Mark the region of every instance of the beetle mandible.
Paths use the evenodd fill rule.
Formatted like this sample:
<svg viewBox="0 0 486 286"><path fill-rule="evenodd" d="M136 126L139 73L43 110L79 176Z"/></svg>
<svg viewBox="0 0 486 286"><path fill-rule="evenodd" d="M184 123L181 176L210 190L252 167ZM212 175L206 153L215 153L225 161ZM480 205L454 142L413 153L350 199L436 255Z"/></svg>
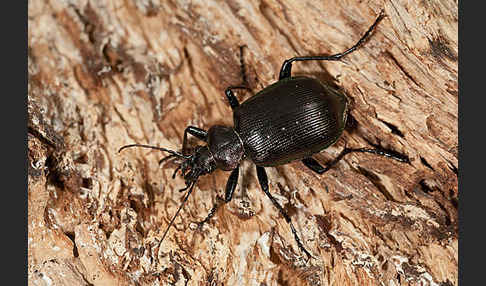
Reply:
<svg viewBox="0 0 486 286"><path fill-rule="evenodd" d="M240 104L233 92L234 89L249 89L244 86L232 86L225 89L225 94L233 111L234 127L214 125L208 131L189 125L184 132L182 153L164 148L140 144L132 144L121 147L119 151L131 147L151 148L171 153L161 161L175 156L183 160L175 170L173 176L180 170L187 186L180 191L188 191L181 204L164 232L159 245L163 241L175 219L190 195L199 177L220 169L231 172L226 185L224 203L230 202L237 185L240 162L244 159L250 159L256 166L257 176L261 188L289 225L299 248L309 257L312 257L301 241L291 219L285 210L272 195L269 190L267 175L264 167L276 166L299 160L307 167L318 174L323 174L348 154L354 152L366 152L395 159L402 162L409 162L407 157L392 151L382 149L346 148L333 160L324 167L311 156L325 149L338 140L345 127L347 116L347 101L346 96L327 84L323 84L317 79L304 76L291 77L292 63L296 61L326 60L335 61L354 51L365 42L377 25L385 16L382 10L374 23L352 47L341 53L328 56L313 56L295 57L284 61L280 70L278 81L265 88L252 97ZM197 146L190 153L187 146L188 133L207 144ZM208 222L220 205L217 201L206 218L198 226Z"/></svg>

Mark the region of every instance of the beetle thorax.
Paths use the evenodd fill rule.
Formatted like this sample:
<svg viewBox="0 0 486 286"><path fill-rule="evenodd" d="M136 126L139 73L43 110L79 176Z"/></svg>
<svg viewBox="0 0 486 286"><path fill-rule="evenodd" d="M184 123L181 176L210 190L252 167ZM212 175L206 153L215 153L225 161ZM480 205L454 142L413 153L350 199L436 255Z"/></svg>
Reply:
<svg viewBox="0 0 486 286"><path fill-rule="evenodd" d="M236 132L233 128L219 125L215 125L208 130L208 137L207 141L209 150L212 154L218 168L225 170L232 170L236 168L239 164L243 157L244 151L243 145L241 140Z"/></svg>

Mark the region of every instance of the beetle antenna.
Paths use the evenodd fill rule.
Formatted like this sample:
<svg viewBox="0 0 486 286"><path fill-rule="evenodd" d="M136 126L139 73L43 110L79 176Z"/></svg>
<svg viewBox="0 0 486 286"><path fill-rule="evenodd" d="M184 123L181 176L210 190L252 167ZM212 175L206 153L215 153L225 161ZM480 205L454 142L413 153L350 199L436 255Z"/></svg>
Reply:
<svg viewBox="0 0 486 286"><path fill-rule="evenodd" d="M160 248L160 247L167 234L175 219L176 218L183 207L191 194L194 187L197 181L197 178L195 181L191 183L190 187L188 192L184 198L180 206L171 220L164 233L159 243L159 250ZM187 190L187 187L186 188Z"/></svg>
<svg viewBox="0 0 486 286"><path fill-rule="evenodd" d="M181 153L171 150L155 146L146 145L142 144L131 144L123 146L117 151L120 152L124 149L134 147L139 147L153 149L167 152L175 156L180 157L186 159L188 159L192 156L188 155L184 155Z"/></svg>

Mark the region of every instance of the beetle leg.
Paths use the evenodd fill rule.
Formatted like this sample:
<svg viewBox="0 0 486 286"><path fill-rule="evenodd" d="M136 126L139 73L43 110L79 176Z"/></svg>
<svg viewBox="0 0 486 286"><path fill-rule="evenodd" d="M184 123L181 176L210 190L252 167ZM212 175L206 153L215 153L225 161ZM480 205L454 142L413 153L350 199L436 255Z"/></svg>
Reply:
<svg viewBox="0 0 486 286"><path fill-rule="evenodd" d="M323 174L335 165L346 155L350 153L356 152L365 153L369 153L386 157L391 158L404 163L409 163L409 158L396 152L388 150L381 149L377 149L357 148L356 149L350 148L344 148L342 152L335 159L330 162L324 167L321 165L314 159L310 157L303 159L302 163L313 171L319 174Z"/></svg>
<svg viewBox="0 0 486 286"><path fill-rule="evenodd" d="M204 130L193 126L188 126L185 130L184 132L183 143L182 153L185 155L188 153L186 153L187 149L187 134L190 134L203 141L206 141L207 137L207 131Z"/></svg>
<svg viewBox="0 0 486 286"><path fill-rule="evenodd" d="M318 174L323 174L325 171L325 167L324 167L314 159L311 157L307 157L309 158L304 158L302 161L303 164L310 169Z"/></svg>
<svg viewBox="0 0 486 286"><path fill-rule="evenodd" d="M226 186L225 197L223 203L225 204L231 201L232 197L237 185L239 172L239 166L233 170L228 179ZM198 223L198 227L200 228L213 217L220 205L217 201L210 211L207 217L202 221ZM221 198L217 196L217 200L221 200Z"/></svg>
<svg viewBox="0 0 486 286"><path fill-rule="evenodd" d="M257 170L257 174L260 185L263 191L272 202L274 206L278 209L281 215L285 218L286 222L290 225L291 229L292 232L299 248L300 249L308 256L308 258L312 257L308 251L305 248L302 243L292 222L290 218L283 208L271 194L269 191L268 184L268 180L266 172L264 168L260 166L256 166Z"/></svg>
<svg viewBox="0 0 486 286"><path fill-rule="evenodd" d="M291 75L292 62L297 61L320 60L326 60L335 61L339 60L344 56L354 51L365 42L375 28L378 23L386 16L382 10L377 18L370 28L366 32L360 39L359 41L355 43L352 47L343 52L336 54L328 56L311 56L295 57L284 61L281 68L279 76L279 80L290 77Z"/></svg>
<svg viewBox="0 0 486 286"><path fill-rule="evenodd" d="M363 148L351 149L345 148L347 151L346 155L347 154L353 152L369 153L382 156L389 158L391 158L398 161L406 163L409 163L410 161L408 157L391 150L379 149L371 149Z"/></svg>
<svg viewBox="0 0 486 286"><path fill-rule="evenodd" d="M242 78L242 85L247 86L249 85L247 79L246 69L244 59L243 51L245 47L248 47L245 45L243 45L239 47L240 49L240 70Z"/></svg>
<svg viewBox="0 0 486 286"><path fill-rule="evenodd" d="M232 172L230 175L226 185L225 198L225 203L227 203L231 201L233 194L236 188L238 182L239 170L239 166L237 166Z"/></svg>
<svg viewBox="0 0 486 286"><path fill-rule="evenodd" d="M252 93L252 91L248 86L246 71L243 54L243 48L247 45L243 45L239 47L240 49L240 70L242 78L242 84L239 86L232 86L228 87L225 91L225 94L228 100L230 105L233 110L240 105L236 97L233 92L233 89L244 89Z"/></svg>
<svg viewBox="0 0 486 286"><path fill-rule="evenodd" d="M235 89L244 89L250 91L248 92L252 92L252 91L249 87L245 86L230 86L225 90L225 94L228 100L230 105L233 110L237 107L239 106L239 104L238 100L234 94L232 90Z"/></svg>

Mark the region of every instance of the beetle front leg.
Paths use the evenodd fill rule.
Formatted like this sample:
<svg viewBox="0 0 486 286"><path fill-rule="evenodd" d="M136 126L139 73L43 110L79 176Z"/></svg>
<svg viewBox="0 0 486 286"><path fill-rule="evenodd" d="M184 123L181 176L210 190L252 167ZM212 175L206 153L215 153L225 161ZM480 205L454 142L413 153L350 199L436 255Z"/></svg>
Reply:
<svg viewBox="0 0 486 286"><path fill-rule="evenodd" d="M263 191L272 202L274 206L278 209L281 215L285 218L286 222L290 225L291 229L292 232L299 248L300 249L308 256L308 258L312 257L310 253L306 250L302 243L292 222L290 218L283 208L278 202L271 194L269 191L268 184L268 180L266 172L264 168L259 166L256 166L257 170L257 174L260 185Z"/></svg>
<svg viewBox="0 0 486 286"><path fill-rule="evenodd" d="M239 172L239 166L233 170L229 177L226 185L225 196L223 203L224 204L225 204L231 201L232 197L237 185ZM207 217L202 221L198 223L198 227L200 228L213 217L217 210L221 204L217 202L216 202L212 209L210 211ZM218 201L222 200L220 197L216 197Z"/></svg>
<svg viewBox="0 0 486 286"><path fill-rule="evenodd" d="M339 60L344 56L356 50L360 46L364 43L376 26L385 16L383 10L380 13L380 14L372 25L360 39L359 41L355 43L352 47L343 52L336 54L328 56L311 56L295 57L284 61L281 68L279 75L279 80L290 77L291 75L292 62L297 61L321 60L326 60L335 61Z"/></svg>
<svg viewBox="0 0 486 286"><path fill-rule="evenodd" d="M188 126L185 130L184 132L183 143L182 153L185 155L187 154L187 134L190 134L203 141L206 142L207 136L207 131L204 130L197 127L192 126Z"/></svg>

